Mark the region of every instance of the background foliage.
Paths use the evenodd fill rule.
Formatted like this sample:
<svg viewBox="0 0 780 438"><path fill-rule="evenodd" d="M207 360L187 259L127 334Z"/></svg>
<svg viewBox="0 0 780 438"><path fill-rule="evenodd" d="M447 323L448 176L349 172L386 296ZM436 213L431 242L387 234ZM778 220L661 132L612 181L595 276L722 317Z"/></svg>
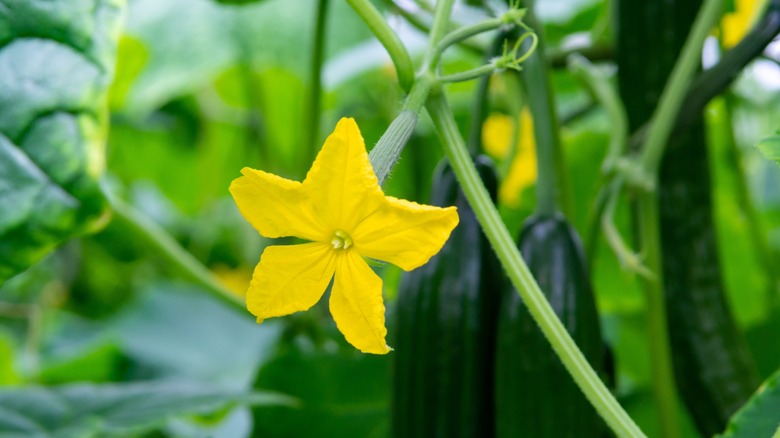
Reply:
<svg viewBox="0 0 780 438"><path fill-rule="evenodd" d="M265 246L269 245L239 215L226 189L244 165L300 180L324 138L342 115L356 118L368 145L374 145L396 114L402 97L386 53L345 2L331 2L327 30L321 131L315 144L306 144L305 127L309 61L316 9L315 0L263 1L153 0L80 0L49 9L44 1L10 0L0 3L0 384L14 387L0 390L0 436L74 436L139 433L156 428L171 436L342 436L386 436L388 427L390 356L363 356L343 341L322 303L312 311L256 325L249 316L224 306L194 285L182 280L122 223L110 221L103 189L118 195L158 223L240 297ZM729 108L719 99L706 109L718 235L729 301L765 380L777 369L780 355L777 278L766 273L780 268L780 169L754 147L763 137L769 151L780 114L778 50L773 48L746 68L731 90ZM618 398L649 436L657 436L642 300L636 277L624 272L603 241L591 261L603 330L616 358ZM571 73L558 65L552 78L574 201L572 223L584 237L610 132L610 118ZM600 48L604 75L615 75L610 50L614 42L608 1L581 0L566 2L537 1L550 56L581 46ZM425 116L384 188L389 195L427 203L433 170L443 153ZM518 142L526 169L534 166L526 135L512 140L508 127L518 119L499 79L493 82L485 145ZM520 183L508 178L521 196L502 200L501 211L510 230L516 233L534 205L533 179ZM740 187L744 183L767 237L770 267L752 239ZM467 130L474 83L447 87L463 132ZM420 56L425 36L381 3L414 56ZM444 71L480 64L482 55L464 48L446 53ZM399 270L387 265L381 268L391 323ZM459 3L453 17L463 23L477 21L485 13ZM499 146L496 158L503 177L510 173L512 156L502 157ZM738 148L735 156L724 133L732 129ZM619 220L625 229L629 212L619 211ZM687 419L686 434L697 436ZM734 168L742 165L746 182Z"/></svg>

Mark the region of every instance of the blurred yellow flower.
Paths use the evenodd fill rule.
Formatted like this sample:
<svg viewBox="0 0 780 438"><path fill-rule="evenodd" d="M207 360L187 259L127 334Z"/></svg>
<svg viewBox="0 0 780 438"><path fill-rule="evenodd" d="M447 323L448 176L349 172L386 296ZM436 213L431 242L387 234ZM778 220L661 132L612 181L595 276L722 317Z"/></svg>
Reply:
<svg viewBox="0 0 780 438"><path fill-rule="evenodd" d="M765 4L766 0L734 0L734 7L735 11L724 15L721 22L722 30L722 42L724 47L728 49L739 43L755 22L759 15Z"/></svg>
<svg viewBox="0 0 780 438"><path fill-rule="evenodd" d="M243 168L241 177L233 181L230 190L243 216L263 235L270 238L295 236L311 242L295 245L266 247L247 291L247 307L259 320L310 309L319 299L334 278L329 306L338 328L352 345L366 353L384 354L391 350L386 343L385 311L382 296L382 281L367 264L364 257L390 262L407 271L423 265L439 251L459 221L455 207L441 208L413 203L384 195L370 164L363 140L354 119L342 118L326 141L303 182L292 181L258 170Z"/></svg>
<svg viewBox="0 0 780 438"><path fill-rule="evenodd" d="M246 292L247 286L252 278L251 271L245 268L232 268L221 264L213 267L212 272L222 285L235 295L240 297L244 297Z"/></svg>
<svg viewBox="0 0 780 438"><path fill-rule="evenodd" d="M525 107L521 112L518 123L519 127L516 144L514 148L514 156L499 190L499 200L504 204L511 207L516 207L520 204L521 194L524 189L533 185L537 177L536 153L533 126L533 120L529 110ZM487 117L483 125L482 140L485 151L495 159L508 159L512 150L511 146L515 124L510 116L499 113L493 113Z"/></svg>

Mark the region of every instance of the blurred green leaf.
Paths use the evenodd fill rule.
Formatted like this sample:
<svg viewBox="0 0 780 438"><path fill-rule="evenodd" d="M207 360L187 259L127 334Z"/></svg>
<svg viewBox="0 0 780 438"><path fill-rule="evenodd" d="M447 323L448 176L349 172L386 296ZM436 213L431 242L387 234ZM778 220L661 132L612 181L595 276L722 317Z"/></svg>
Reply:
<svg viewBox="0 0 780 438"><path fill-rule="evenodd" d="M15 384L21 381L14 368L14 350L11 338L2 332L0 332L0 386L5 385Z"/></svg>
<svg viewBox="0 0 780 438"><path fill-rule="evenodd" d="M259 364L268 359L280 333L279 326L275 320L258 325L249 314L241 315L197 289L190 286L167 283L159 283L151 286L133 303L128 306L107 329L119 342L124 352L134 360L147 367L156 377L189 378L217 383L234 388L249 387Z"/></svg>
<svg viewBox="0 0 780 438"><path fill-rule="evenodd" d="M234 403L270 406L293 406L296 401L280 394L261 392L248 393L243 391L229 390L185 382L150 381L135 383L104 385L80 384L46 388L38 386L7 388L0 390L0 437L56 437L60 438L79 437L96 437L137 435L160 426L169 418L189 414L202 414L214 412Z"/></svg>
<svg viewBox="0 0 780 438"><path fill-rule="evenodd" d="M773 436L780 426L780 369L766 381L743 407L733 415L725 432L718 437L725 438L742 438L765 437Z"/></svg>
<svg viewBox="0 0 780 438"><path fill-rule="evenodd" d="M123 0L78 0L54 3L40 0L5 0L0 8L0 283L28 267L56 246L73 236L97 228L107 209L96 180L103 168L103 141L105 126L105 99L113 74L116 41L124 5Z"/></svg>
<svg viewBox="0 0 780 438"><path fill-rule="evenodd" d="M260 370L255 386L285 393L301 400L301 409L275 407L254 411L256 437L319 437L340 436L379 437L388 435L389 397L389 357L361 354L345 343L339 347L331 343L316 348L299 337L290 343L281 345L276 356ZM342 336L333 330L333 337Z"/></svg>
<svg viewBox="0 0 780 438"><path fill-rule="evenodd" d="M104 382L121 380L123 370L127 361L116 340L101 332L98 324L63 311L50 311L47 315L45 333L41 341L40 368L36 381L46 385L74 382Z"/></svg>
<svg viewBox="0 0 780 438"><path fill-rule="evenodd" d="M130 86L124 82L114 86L129 89L124 101L127 111L146 114L175 97L203 89L220 72L237 64L247 65L258 72L268 68L284 69L302 78L306 76L309 60L308 49L311 43L316 5L314 0L260 1L241 7L233 7L208 0L136 0L130 4L127 32L134 42L127 45L128 53L143 57L145 62L138 76L125 78L136 81ZM370 31L344 1L332 4L329 13L330 20L326 58L330 57L370 37ZM137 43L143 44L147 49L140 49ZM173 19L177 26L170 26Z"/></svg>
<svg viewBox="0 0 780 438"><path fill-rule="evenodd" d="M117 380L122 360L122 355L116 345L108 343L100 343L85 351L80 351L68 359L52 364L41 370L39 379L42 383L51 384L74 382L105 382Z"/></svg>
<svg viewBox="0 0 780 438"><path fill-rule="evenodd" d="M765 138L760 141L757 146L759 150L763 153L766 158L775 161L780 165L780 132Z"/></svg>

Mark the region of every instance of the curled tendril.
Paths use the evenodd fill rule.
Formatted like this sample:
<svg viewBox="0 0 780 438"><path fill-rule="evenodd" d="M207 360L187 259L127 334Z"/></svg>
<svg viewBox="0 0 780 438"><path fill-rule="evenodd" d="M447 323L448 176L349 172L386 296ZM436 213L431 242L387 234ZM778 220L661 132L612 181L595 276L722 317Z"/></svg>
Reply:
<svg viewBox="0 0 780 438"><path fill-rule="evenodd" d="M502 56L495 59L493 63L495 68L511 69L517 71L521 71L521 64L533 54L538 44L538 36L526 26L523 23L523 27L527 30L515 42L511 50L509 50L508 41L505 41L504 48ZM529 37L531 41L530 47L521 54L519 54L523 44Z"/></svg>

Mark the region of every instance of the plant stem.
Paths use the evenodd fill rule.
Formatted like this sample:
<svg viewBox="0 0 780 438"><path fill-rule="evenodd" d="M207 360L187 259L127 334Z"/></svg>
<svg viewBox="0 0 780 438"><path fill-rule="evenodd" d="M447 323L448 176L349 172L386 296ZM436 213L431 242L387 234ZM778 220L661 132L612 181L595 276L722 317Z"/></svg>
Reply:
<svg viewBox="0 0 780 438"><path fill-rule="evenodd" d="M645 437L642 432L619 404L594 371L556 315L528 269L500 217L471 160L445 97L440 90L434 90L429 99L426 106L455 173L486 235L515 287L535 320L559 357L587 398L617 435L623 437Z"/></svg>
<svg viewBox="0 0 780 438"><path fill-rule="evenodd" d="M606 156L602 166L602 174L610 174L614 169L618 160L623 154L626 148L628 135L628 118L624 107L617 92L606 77L598 72L596 68L585 58L579 55L572 55L569 59L568 70L582 81L594 96L596 100L602 105L610 120L610 127L609 144Z"/></svg>
<svg viewBox="0 0 780 438"><path fill-rule="evenodd" d="M324 58L325 39L325 35L327 24L327 15L329 0L319 0L316 12L315 30L313 36L311 57L310 64L310 88L308 98L307 118L304 150L309 151L308 161L313 161L319 148L320 120L322 85L321 75Z"/></svg>
<svg viewBox="0 0 780 438"><path fill-rule="evenodd" d="M652 277L641 276L641 282L645 292L647 312L647 328L650 344L654 395L663 437L670 438L679 436L676 395L669 345L668 327L666 317L665 299L660 242L659 214L657 192L641 192L638 201L638 209L640 240L645 267L653 273Z"/></svg>
<svg viewBox="0 0 780 438"><path fill-rule="evenodd" d="M491 63L460 72L438 77L440 82L461 82L479 78L483 76L490 76L497 68L492 62Z"/></svg>
<svg viewBox="0 0 780 438"><path fill-rule="evenodd" d="M451 46L461 42L476 35L501 28L503 26L515 26L524 15L524 11L515 9L511 9L500 17L488 19L472 25L460 27L444 35L437 45L432 60L432 64L437 64L441 56L446 49Z"/></svg>
<svg viewBox="0 0 780 438"><path fill-rule="evenodd" d="M482 141L482 129L488 107L488 98L489 86L492 75L484 75L479 81L472 108L469 130L469 136L467 144L470 153L474 156L478 155L481 151ZM501 51L502 44L506 37L505 32L499 32L496 36L491 46L485 51L484 58L484 62L488 62Z"/></svg>
<svg viewBox="0 0 780 438"><path fill-rule="evenodd" d="M415 82L399 114L390 125L369 154L369 158L380 185L383 185L392 169L397 162L406 144L413 133L418 119L419 112L424 104L433 83L431 76L420 76Z"/></svg>
<svg viewBox="0 0 780 438"><path fill-rule="evenodd" d="M398 36L389 26L380 13L369 0L347 0L347 2L356 12L368 26L374 35L387 50L396 69L400 85L403 90L407 92L411 89L414 81L414 67L410 56L408 52Z"/></svg>
<svg viewBox="0 0 780 438"><path fill-rule="evenodd" d="M454 0L438 0L435 7L434 18L429 35L429 44L422 66L422 71L425 72L435 73L437 67L438 57L438 53L437 46L444 36L449 25L449 20Z"/></svg>
<svg viewBox="0 0 780 438"><path fill-rule="evenodd" d="M430 34L431 26L417 15L401 6L391 0L386 0L387 3L413 27L426 34ZM474 40L467 40L458 42L460 47L476 55L484 54L484 48ZM451 25L450 28L454 29L457 27Z"/></svg>
<svg viewBox="0 0 780 438"><path fill-rule="evenodd" d="M641 251L645 258L645 266L654 276L640 276L646 295L650 347L654 372L653 387L663 436L667 438L679 437L679 425L677 415L677 404L667 328L660 242L658 203L656 190L658 167L683 102L687 90L700 63L701 51L705 39L722 13L722 0L705 0L698 14L661 96L660 101L653 114L646 141L642 149L637 168L640 193L637 200L639 223Z"/></svg>
<svg viewBox="0 0 780 438"><path fill-rule="evenodd" d="M560 140L558 120L549 79L547 61L544 55L544 38L541 27L535 18L533 2L527 1L526 22L537 31L537 49L525 62L519 74L524 86L526 96L533 119L535 142L537 153L538 178L536 184L537 200L536 213L540 215L552 215L560 208L566 217L572 218L572 204L564 158Z"/></svg>
<svg viewBox="0 0 780 438"><path fill-rule="evenodd" d="M114 212L114 220L118 220L132 232L135 238L153 250L188 280L200 286L214 297L227 304L240 310L242 314L246 313L243 301L217 282L209 270L187 251L179 245L175 239L156 223L136 210L131 206L113 196L108 196Z"/></svg>
<svg viewBox="0 0 780 438"><path fill-rule="evenodd" d="M666 143L673 128L688 89L701 60L701 52L704 41L719 18L722 11L722 0L705 0L682 50L679 59L671 73L669 80L665 86L658 105L651 120L651 125L640 158L641 170L645 173L640 178L649 178L648 184L654 185L659 164L665 149Z"/></svg>

